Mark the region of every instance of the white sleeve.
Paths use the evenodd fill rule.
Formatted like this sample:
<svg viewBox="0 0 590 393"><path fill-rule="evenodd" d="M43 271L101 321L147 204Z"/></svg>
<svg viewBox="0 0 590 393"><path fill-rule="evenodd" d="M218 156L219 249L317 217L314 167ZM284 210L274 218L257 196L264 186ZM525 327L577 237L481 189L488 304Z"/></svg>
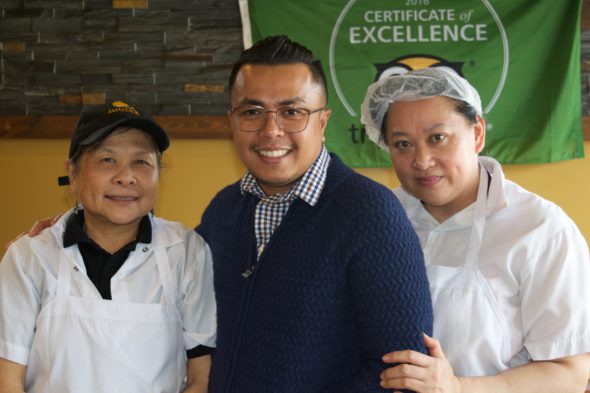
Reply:
<svg viewBox="0 0 590 393"><path fill-rule="evenodd" d="M0 263L0 357L24 365L28 363L29 354L34 335L36 320L41 308L41 279L43 275L41 264L36 264L36 255L32 252L29 238L22 238L10 247Z"/></svg>
<svg viewBox="0 0 590 393"><path fill-rule="evenodd" d="M215 347L217 326L216 321L216 306L213 282L213 275L212 256L208 244L195 232L190 229L186 243L186 263L183 275L180 282L183 300L180 306L183 320L185 348L191 349L199 345L210 347Z"/></svg>
<svg viewBox="0 0 590 393"><path fill-rule="evenodd" d="M542 251L533 263L528 264L521 283L521 304L523 328L525 337L525 345L533 360L546 360L590 352L590 264L588 247L582 235L573 223L562 229L552 237L535 245Z"/></svg>

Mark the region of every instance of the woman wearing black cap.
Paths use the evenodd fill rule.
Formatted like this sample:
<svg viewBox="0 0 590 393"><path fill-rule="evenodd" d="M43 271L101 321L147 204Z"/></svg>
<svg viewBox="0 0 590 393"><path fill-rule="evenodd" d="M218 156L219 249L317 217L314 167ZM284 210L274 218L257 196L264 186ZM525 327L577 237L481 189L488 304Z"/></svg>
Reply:
<svg viewBox="0 0 590 393"><path fill-rule="evenodd" d="M60 182L69 184L78 201L77 207L60 218L56 225L34 238L23 237L11 245L0 264L0 390L36 392L190 392L206 392L210 360L210 348L214 346L216 330L211 258L208 246L195 232L180 225L154 217L151 213L157 198L161 154L168 147L169 141L165 131L154 121L123 102L114 103L83 114L73 134L67 163L68 177Z"/></svg>

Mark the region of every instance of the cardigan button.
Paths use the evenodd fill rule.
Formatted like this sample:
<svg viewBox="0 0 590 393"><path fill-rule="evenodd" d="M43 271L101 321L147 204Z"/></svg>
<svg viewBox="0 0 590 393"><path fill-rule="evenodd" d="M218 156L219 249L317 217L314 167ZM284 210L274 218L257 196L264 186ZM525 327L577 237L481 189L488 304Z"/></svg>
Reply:
<svg viewBox="0 0 590 393"><path fill-rule="evenodd" d="M142 251L145 252L146 252L150 249L147 247L143 247Z"/></svg>

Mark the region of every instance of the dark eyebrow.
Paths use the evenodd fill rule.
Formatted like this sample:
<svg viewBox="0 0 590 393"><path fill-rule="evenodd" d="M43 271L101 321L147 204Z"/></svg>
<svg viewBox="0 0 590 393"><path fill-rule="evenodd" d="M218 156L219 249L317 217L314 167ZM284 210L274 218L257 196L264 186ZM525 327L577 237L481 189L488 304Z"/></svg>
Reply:
<svg viewBox="0 0 590 393"><path fill-rule="evenodd" d="M422 130L422 133L427 134L434 132L435 132L440 128L445 126L445 124L443 123L437 123L429 127ZM388 135L392 137L398 137L407 135L407 132L399 130L393 130L395 131L388 132Z"/></svg>
<svg viewBox="0 0 590 393"><path fill-rule="evenodd" d="M289 98L279 101L277 104L278 107L285 106L289 106L295 104L299 104L304 103L304 100L298 97L292 97L294 98ZM236 107L244 105L250 105L257 106L265 108L265 106L263 102L259 100L246 97L237 104Z"/></svg>
<svg viewBox="0 0 590 393"><path fill-rule="evenodd" d="M295 104L300 104L304 103L304 100L298 97L293 97L295 98L290 98L279 102L279 106L289 106Z"/></svg>
<svg viewBox="0 0 590 393"><path fill-rule="evenodd" d="M236 104L238 105L234 106L237 107L244 105L250 105L263 107L264 106L262 102L258 100L252 99L245 97L247 98L245 98Z"/></svg>
<svg viewBox="0 0 590 393"><path fill-rule="evenodd" d="M403 131L390 131L392 132L388 132L388 135L392 137L396 137L405 136L407 133Z"/></svg>
<svg viewBox="0 0 590 393"><path fill-rule="evenodd" d="M148 155L154 153L155 151L151 149L147 148L140 147L133 151L130 155L135 157L140 156ZM111 154L115 154L117 153L117 149L103 145L99 145L95 150L97 152L103 152Z"/></svg>
<svg viewBox="0 0 590 393"><path fill-rule="evenodd" d="M433 132L440 128L445 126L445 123L437 123L433 125L432 126L425 129L422 131L425 133Z"/></svg>

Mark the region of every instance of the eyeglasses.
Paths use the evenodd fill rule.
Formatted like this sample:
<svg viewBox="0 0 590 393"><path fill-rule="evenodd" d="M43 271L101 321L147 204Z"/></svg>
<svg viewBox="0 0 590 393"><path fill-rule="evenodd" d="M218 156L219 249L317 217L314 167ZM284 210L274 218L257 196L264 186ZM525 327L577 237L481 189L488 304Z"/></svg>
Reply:
<svg viewBox="0 0 590 393"><path fill-rule="evenodd" d="M248 105L244 105L230 110L235 125L240 131L249 132L257 132L264 128L268 119L268 113L274 113L276 123L281 130L287 133L296 133L301 132L306 129L311 114L324 110L324 107L314 110L290 106L280 107L275 110L268 110L260 106Z"/></svg>

